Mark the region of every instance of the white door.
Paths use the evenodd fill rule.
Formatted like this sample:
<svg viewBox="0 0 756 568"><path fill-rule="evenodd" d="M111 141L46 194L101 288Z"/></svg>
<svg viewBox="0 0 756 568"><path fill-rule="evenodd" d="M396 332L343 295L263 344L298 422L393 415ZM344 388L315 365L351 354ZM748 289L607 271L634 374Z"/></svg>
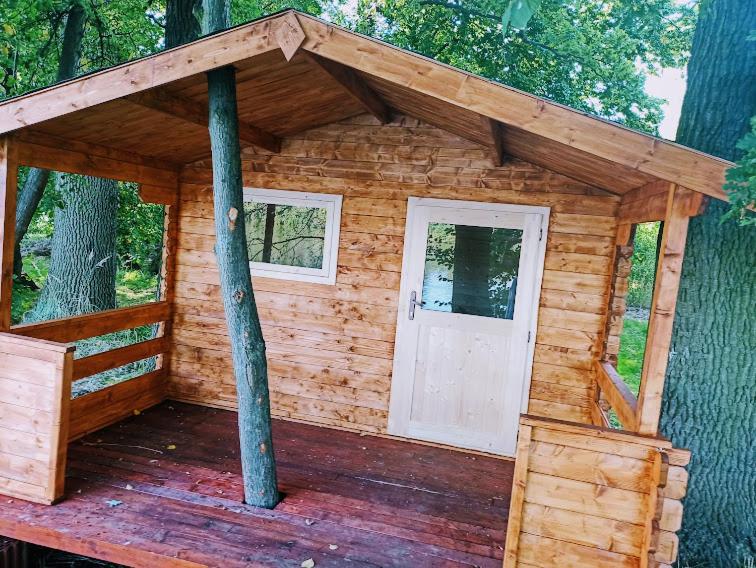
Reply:
<svg viewBox="0 0 756 568"><path fill-rule="evenodd" d="M389 419L389 433L397 435L511 456L515 453L519 414L525 409L535 340L535 331L549 213L549 208L430 199L409 198Z"/></svg>

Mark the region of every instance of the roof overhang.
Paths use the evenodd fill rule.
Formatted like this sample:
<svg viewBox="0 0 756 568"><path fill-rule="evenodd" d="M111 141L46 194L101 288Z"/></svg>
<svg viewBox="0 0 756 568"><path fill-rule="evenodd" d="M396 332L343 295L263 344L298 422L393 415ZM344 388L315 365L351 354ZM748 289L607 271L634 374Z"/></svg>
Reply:
<svg viewBox="0 0 756 568"><path fill-rule="evenodd" d="M175 131L186 140L206 134L201 121L206 95L203 73L229 65L237 67L240 113L253 119L244 133L251 143L275 152L277 140L294 132L368 111L382 121L391 108L488 147L500 156L509 154L620 195L660 179L721 199L727 199L722 187L730 162L668 142L485 79L295 11L289 10L144 58L90 74L0 103L0 134L39 130L48 136L68 132L74 141L104 144L118 150L133 150L139 135L155 137L155 112L181 117L192 125L176 125ZM164 150L180 162L191 162L201 157L201 152L180 151L174 146ZM128 123L131 138L118 137L105 126L123 130ZM156 150L144 152L147 157L161 157Z"/></svg>

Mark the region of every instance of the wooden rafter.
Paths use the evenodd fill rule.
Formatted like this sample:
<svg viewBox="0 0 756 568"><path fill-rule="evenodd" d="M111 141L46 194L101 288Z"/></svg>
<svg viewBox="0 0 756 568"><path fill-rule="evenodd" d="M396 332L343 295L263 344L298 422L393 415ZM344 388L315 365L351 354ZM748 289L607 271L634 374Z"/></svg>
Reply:
<svg viewBox="0 0 756 568"><path fill-rule="evenodd" d="M307 58L316 65L342 86L344 90L368 112L374 116L382 125L391 121L391 110L384 102L353 69L336 62L311 53L307 53Z"/></svg>
<svg viewBox="0 0 756 568"><path fill-rule="evenodd" d="M503 143L504 130L500 122L481 115L481 122L485 133L488 138L488 146L490 147L495 167L500 167L506 162L506 154L504 150L504 141Z"/></svg>
<svg viewBox="0 0 756 568"><path fill-rule="evenodd" d="M163 89L154 89L149 91L134 94L126 97L128 101L150 109L200 126L207 127L209 118L207 104L175 95ZM257 146L274 153L280 152L280 139L271 133L243 121L239 121L239 137L241 142Z"/></svg>

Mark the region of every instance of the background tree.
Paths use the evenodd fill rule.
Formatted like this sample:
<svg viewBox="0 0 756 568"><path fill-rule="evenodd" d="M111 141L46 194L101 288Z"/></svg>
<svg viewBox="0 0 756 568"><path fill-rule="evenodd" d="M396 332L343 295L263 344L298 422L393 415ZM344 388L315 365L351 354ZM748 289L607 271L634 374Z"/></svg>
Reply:
<svg viewBox="0 0 756 568"><path fill-rule="evenodd" d="M540 96L655 134L662 117L661 100L647 94L644 88L646 76L666 67L681 67L685 64L696 14L687 4L671 0L617 0L610 2L594 0L542 0L524 27L505 15L513 3L496 0L473 0L462 2L448 0L359 0L353 17L335 9L331 16L336 22L472 72Z"/></svg>
<svg viewBox="0 0 756 568"><path fill-rule="evenodd" d="M675 444L693 450L681 537L681 559L691 565L732 567L756 556L756 485L754 481L756 414L753 379L756 374L756 326L754 320L756 269L756 226L739 227L735 220L721 221L728 205L712 199L705 214L691 220L684 261L662 411L661 429ZM707 0L702 3L688 70L688 82L677 139L680 143L729 159L738 158L737 141L749 130L749 118L756 113L756 45L746 39L756 28L756 11L752 3L739 0Z"/></svg>
<svg viewBox="0 0 756 568"><path fill-rule="evenodd" d="M239 144L235 73L232 66L208 72L209 126L212 154L213 183L216 241L215 249L225 313L232 351L232 357L237 389L239 430L245 503L272 509L279 501L275 463L272 439L266 351L252 286L246 240L241 163L241 149ZM204 0L203 32L210 33L227 28L230 24L230 7L225 0Z"/></svg>

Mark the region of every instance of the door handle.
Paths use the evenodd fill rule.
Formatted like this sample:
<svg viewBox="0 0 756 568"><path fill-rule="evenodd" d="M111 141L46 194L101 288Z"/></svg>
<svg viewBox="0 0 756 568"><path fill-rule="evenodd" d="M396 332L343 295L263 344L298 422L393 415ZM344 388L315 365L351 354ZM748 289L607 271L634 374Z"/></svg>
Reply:
<svg viewBox="0 0 756 568"><path fill-rule="evenodd" d="M416 307L423 307L425 302L417 300L417 295L416 291L412 291L410 295L409 304L409 311L408 316L410 320L414 320Z"/></svg>

